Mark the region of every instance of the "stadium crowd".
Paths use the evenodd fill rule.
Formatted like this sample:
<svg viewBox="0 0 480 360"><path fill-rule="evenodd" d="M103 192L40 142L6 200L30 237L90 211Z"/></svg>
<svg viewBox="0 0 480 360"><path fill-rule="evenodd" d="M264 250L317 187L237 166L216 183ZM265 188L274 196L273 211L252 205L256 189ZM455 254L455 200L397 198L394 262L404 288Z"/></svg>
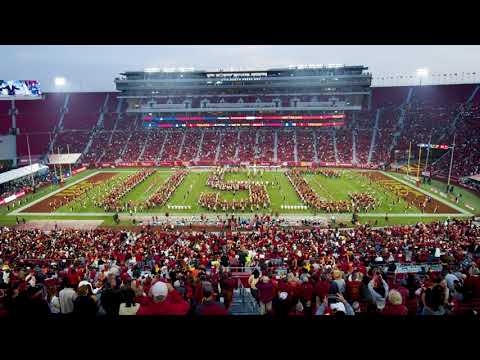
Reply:
<svg viewBox="0 0 480 360"><path fill-rule="evenodd" d="M0 184L0 199L6 198L19 192L25 191L26 193L31 192L43 186L51 183L54 175L48 172L46 173L38 173L34 174L33 179L35 185L35 189L32 185L32 177L28 176L15 180Z"/></svg>
<svg viewBox="0 0 480 360"><path fill-rule="evenodd" d="M145 227L136 233L102 228L88 231L64 230L46 233L39 230L21 230L2 228L0 234L0 311L1 315L28 316L53 314L87 316L111 315L228 315L234 291L240 282L231 274L234 267L245 266L254 269L245 284L260 306L262 314L306 316L317 315L359 315L364 312L368 315L445 315L470 313L480 305L480 227L469 220L447 221L439 223L423 224L375 229L363 226L348 230L323 229L286 230L258 220L253 231L217 233L166 231ZM403 264L425 264L421 272L401 274L394 271Z"/></svg>

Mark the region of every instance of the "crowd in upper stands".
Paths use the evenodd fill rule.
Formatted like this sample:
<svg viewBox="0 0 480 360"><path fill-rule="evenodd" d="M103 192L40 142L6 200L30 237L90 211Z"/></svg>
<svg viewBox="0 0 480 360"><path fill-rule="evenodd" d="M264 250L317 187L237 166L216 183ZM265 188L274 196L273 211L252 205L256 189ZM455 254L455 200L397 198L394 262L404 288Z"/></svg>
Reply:
<svg viewBox="0 0 480 360"><path fill-rule="evenodd" d="M244 284L257 302L261 313L277 316L316 316L405 315L439 315L472 314L480 308L480 227L470 220L459 220L375 229L363 226L348 230L329 229L282 229L273 222L256 218L252 231L237 232L228 230L221 233L168 231L147 226L138 231L130 232L109 229L83 230L59 230L46 233L39 230L21 230L2 228L0 232L0 315L29 316L54 314L93 317L103 315L228 315L236 287ZM423 264L423 270L398 273L403 264ZM235 267L248 267L247 277L239 281L234 272Z"/></svg>

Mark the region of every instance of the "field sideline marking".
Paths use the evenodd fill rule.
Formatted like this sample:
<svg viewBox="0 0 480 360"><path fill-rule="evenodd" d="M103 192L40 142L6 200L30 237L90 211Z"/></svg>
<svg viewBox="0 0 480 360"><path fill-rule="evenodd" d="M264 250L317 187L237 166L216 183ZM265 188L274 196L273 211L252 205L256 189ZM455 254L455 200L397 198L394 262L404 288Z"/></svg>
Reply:
<svg viewBox="0 0 480 360"><path fill-rule="evenodd" d="M24 206L13 211L6 215L20 215L19 213L23 210L28 208L54 195L64 190L69 188L74 185L91 177L99 173L101 173L101 171L97 171L87 176L77 180L64 187L62 187L54 191L47 194L36 200L25 205ZM24 215L27 213L21 213ZM37 213L40 214L45 214L43 213Z"/></svg>
<svg viewBox="0 0 480 360"><path fill-rule="evenodd" d="M420 188L414 187L413 184L410 184L406 181L389 174L389 173L381 171L381 173L403 184L408 186L413 189L431 197L444 204L460 212L465 215L473 216L473 214L441 198L436 195L425 190Z"/></svg>

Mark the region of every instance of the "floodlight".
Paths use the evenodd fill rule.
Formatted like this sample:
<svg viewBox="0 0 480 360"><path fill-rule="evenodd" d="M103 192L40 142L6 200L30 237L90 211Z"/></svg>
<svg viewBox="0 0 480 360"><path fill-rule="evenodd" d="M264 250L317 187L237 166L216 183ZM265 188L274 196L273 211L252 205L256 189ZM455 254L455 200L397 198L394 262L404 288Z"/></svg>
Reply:
<svg viewBox="0 0 480 360"><path fill-rule="evenodd" d="M66 85L66 79L62 77L56 77L54 80L55 86L60 87L62 87Z"/></svg>
<svg viewBox="0 0 480 360"><path fill-rule="evenodd" d="M425 77L428 76L429 72L427 68L419 68L421 69L417 69L416 72L417 76L421 77Z"/></svg>

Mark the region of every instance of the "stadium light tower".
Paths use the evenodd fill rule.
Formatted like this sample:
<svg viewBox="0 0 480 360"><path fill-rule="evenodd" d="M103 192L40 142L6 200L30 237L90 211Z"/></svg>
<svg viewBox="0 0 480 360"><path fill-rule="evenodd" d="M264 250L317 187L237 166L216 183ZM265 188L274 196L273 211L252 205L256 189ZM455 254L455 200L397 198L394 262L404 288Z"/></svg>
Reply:
<svg viewBox="0 0 480 360"><path fill-rule="evenodd" d="M65 87L66 83L66 79L63 77L56 77L54 80L55 87L57 88L61 88Z"/></svg>
<svg viewBox="0 0 480 360"><path fill-rule="evenodd" d="M427 68L421 68L416 70L417 77L419 78L420 82L420 87L422 84L422 79L428 77L429 72Z"/></svg>

